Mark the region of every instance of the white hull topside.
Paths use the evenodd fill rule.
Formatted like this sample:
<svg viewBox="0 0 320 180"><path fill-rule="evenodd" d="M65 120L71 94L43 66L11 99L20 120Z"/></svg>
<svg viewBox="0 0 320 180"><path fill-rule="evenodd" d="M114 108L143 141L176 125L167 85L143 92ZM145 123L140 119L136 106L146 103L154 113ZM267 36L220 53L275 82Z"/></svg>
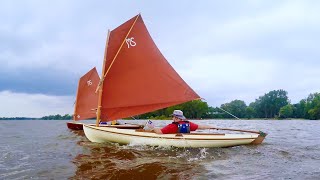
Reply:
<svg viewBox="0 0 320 180"><path fill-rule="evenodd" d="M142 145L159 146L188 147L227 147L241 145L250 144L260 135L256 134L247 133L243 134L203 134L199 133L179 134L158 134L151 132L144 132L138 131L134 129L121 129L109 127L97 127L93 125L87 125L83 125L84 132L87 138L92 142L102 143L107 142L113 142L121 144Z"/></svg>

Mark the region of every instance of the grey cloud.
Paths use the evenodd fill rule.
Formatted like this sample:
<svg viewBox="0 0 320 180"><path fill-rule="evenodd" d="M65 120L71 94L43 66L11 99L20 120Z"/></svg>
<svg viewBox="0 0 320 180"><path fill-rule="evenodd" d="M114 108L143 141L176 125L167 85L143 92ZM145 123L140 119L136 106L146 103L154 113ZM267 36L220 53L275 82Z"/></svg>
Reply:
<svg viewBox="0 0 320 180"><path fill-rule="evenodd" d="M251 61L265 60L273 64L277 67L286 67L286 65L299 64L302 60L317 67L320 53L317 45L319 41L318 33L320 26L313 21L320 15L309 13L296 20L300 22L291 21L285 24L287 18L291 20L296 18L286 17L287 10L282 16L283 20L278 22L278 14L271 14L279 7L286 7L291 1L217 1L145 1L112 1L108 2L100 1L81 2L73 0L69 1L23 1L18 3L14 1L0 1L0 17L2 24L0 28L0 91L7 90L19 92L68 95L74 94L78 78L93 66L101 67L107 29L112 29L131 17L141 12L149 31L162 52L172 65L178 69L193 61L200 62L194 57L222 54L238 55ZM295 5L293 9L300 13L311 8L313 3L309 1L297 1L301 4L301 9ZM214 100L215 94L199 89L200 92L204 92L205 98ZM289 73L292 80L296 71L304 71L303 68L296 68ZM223 79L223 75L218 77L209 72L205 72L208 78L219 78ZM280 85L287 84L283 89L295 89L288 83L276 82ZM231 99L233 92L229 92L224 95L225 99ZM229 66L211 68L225 68L226 73L230 70ZM289 8L288 12L293 15L297 14ZM214 89L217 84L212 84L208 89ZM257 91L268 89L264 87L258 87ZM304 77L308 79L307 73L300 72ZM262 18L266 18L269 22L264 24ZM212 61L221 61L224 59L212 59ZM309 83L307 88L315 89ZM204 64L198 68L209 66ZM255 68L256 72L259 73L259 68ZM273 24L273 20L277 20L276 24ZM234 68L248 68L239 66ZM275 77L282 74L273 74ZM221 87L222 91L227 87ZM205 79L195 79L200 81Z"/></svg>
<svg viewBox="0 0 320 180"><path fill-rule="evenodd" d="M58 71L55 71L51 69L35 69L31 70L27 69L28 70L21 70L14 72L8 72L1 70L0 73L0 91L8 90L21 93L21 92L33 94L37 93L41 94L54 95L72 95L76 93L78 78L76 75L66 72L63 73Z"/></svg>

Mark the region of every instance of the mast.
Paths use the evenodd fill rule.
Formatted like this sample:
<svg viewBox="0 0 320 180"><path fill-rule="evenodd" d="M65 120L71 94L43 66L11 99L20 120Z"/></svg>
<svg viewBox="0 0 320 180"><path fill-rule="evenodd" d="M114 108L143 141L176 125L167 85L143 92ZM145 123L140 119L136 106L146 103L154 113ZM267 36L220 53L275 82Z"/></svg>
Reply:
<svg viewBox="0 0 320 180"><path fill-rule="evenodd" d="M96 125L98 128L101 118L100 118L101 116L101 103L102 99L103 85L104 78L105 68L107 53L108 46L110 34L110 30L108 30L107 38L105 48L104 58L103 63L102 72L102 76L101 78L98 86L97 89L99 88L99 90L98 105L97 112Z"/></svg>
<svg viewBox="0 0 320 180"><path fill-rule="evenodd" d="M78 87L77 91L76 98L74 106L73 122L74 121L76 121L76 117L77 107L77 102L79 93L80 83L80 78L78 82Z"/></svg>

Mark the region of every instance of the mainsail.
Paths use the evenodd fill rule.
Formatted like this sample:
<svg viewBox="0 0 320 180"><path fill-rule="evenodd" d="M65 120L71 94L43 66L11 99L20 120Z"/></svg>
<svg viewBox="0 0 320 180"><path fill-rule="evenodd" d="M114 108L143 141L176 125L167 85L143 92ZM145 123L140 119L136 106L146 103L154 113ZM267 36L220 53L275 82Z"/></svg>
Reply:
<svg viewBox="0 0 320 180"><path fill-rule="evenodd" d="M111 31L106 53L104 79L102 87L101 110L101 121L108 121L121 118L128 117L149 112L200 98L195 91L191 89L172 67L161 53L152 39L144 23L140 14Z"/></svg>
<svg viewBox="0 0 320 180"><path fill-rule="evenodd" d="M96 116L96 110L98 102L98 95L99 94L95 93L95 89L97 86L100 80L99 76L95 67L92 69L79 79L78 88L75 106L75 110L73 118L75 120L80 120L97 117Z"/></svg>

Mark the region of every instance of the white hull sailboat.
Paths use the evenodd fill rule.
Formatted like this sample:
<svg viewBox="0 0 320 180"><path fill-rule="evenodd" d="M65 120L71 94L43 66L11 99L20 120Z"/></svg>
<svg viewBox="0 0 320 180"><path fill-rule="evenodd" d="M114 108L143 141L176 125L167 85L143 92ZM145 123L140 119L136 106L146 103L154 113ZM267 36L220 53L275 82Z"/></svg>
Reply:
<svg viewBox="0 0 320 180"><path fill-rule="evenodd" d="M228 147L240 145L253 144L260 144L256 141L261 141L262 136L258 134L253 133L239 134L227 134L199 133L177 134L158 134L151 132L145 131L142 129L134 130L136 129L124 129L105 127L97 127L93 125L84 125L84 131L87 137L90 141L99 143L108 142L113 142L121 144L138 145L142 145L159 146L166 147L170 146L175 147L191 147L195 148L204 147Z"/></svg>
<svg viewBox="0 0 320 180"><path fill-rule="evenodd" d="M209 133L205 134L201 133L179 134L158 134L140 129L132 129L128 127L101 127L99 122L105 122L137 115L195 100L199 100L200 96L184 81L172 67L161 53L153 41L144 23L140 14L139 14L108 33L100 82L95 92L98 92L96 125L83 125L84 131L86 136L90 141L99 143L108 142L113 142L123 144L139 144L155 146L196 147L226 147L247 144L259 144L263 141L265 134L254 131L250 131L234 130L244 132L244 134L219 134Z"/></svg>

